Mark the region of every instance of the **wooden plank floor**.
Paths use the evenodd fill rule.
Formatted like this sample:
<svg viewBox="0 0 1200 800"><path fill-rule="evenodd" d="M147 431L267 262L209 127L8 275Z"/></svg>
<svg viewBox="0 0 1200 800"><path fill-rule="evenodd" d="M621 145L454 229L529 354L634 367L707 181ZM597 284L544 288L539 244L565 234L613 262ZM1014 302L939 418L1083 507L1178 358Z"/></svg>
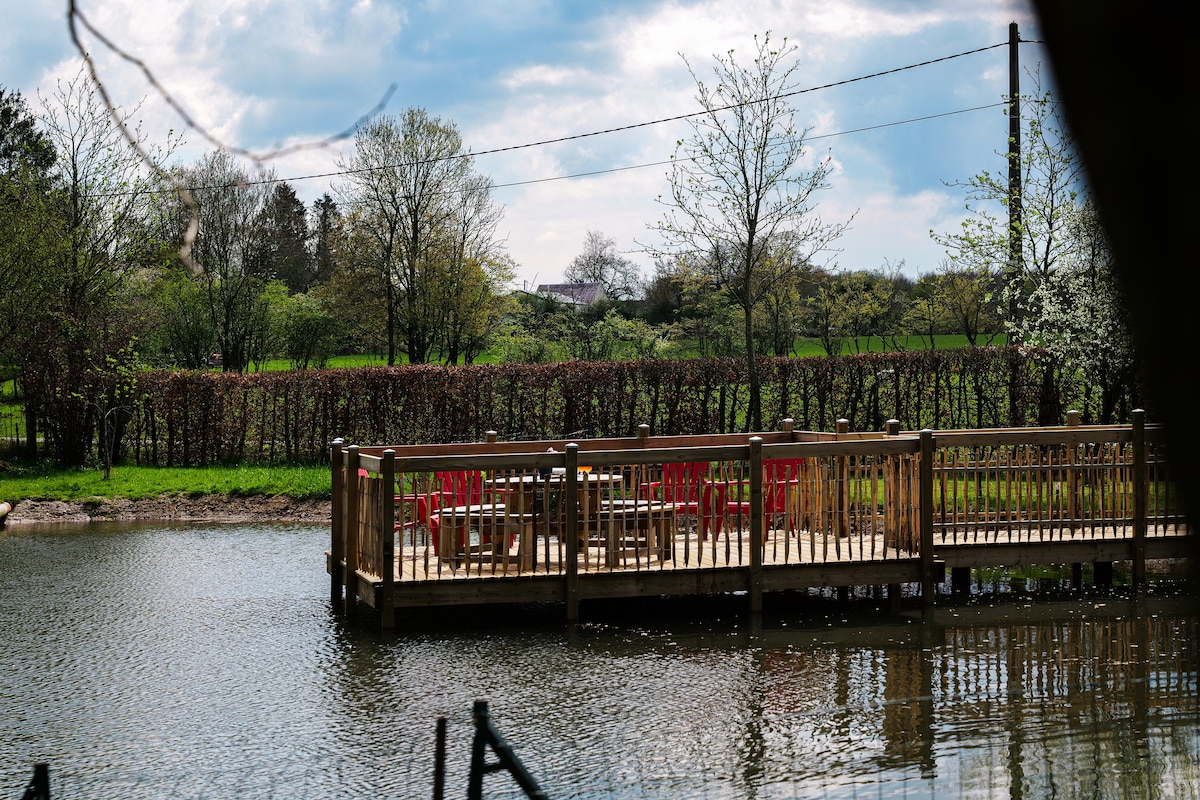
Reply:
<svg viewBox="0 0 1200 800"><path fill-rule="evenodd" d="M565 574L565 547L554 537L538 539L538 552L533 563L522 564L516 547L504 552L475 554L456 563L436 558L428 545L398 548L395 563L395 580L402 583L463 580L489 580ZM720 536L700 542L694 531L677 534L670 544L671 557L660 558L643 547L629 547L619 551L614 564L606 564L606 550L599 545L582 549L579 555L580 575L624 572L700 570L750 566L749 532L723 532ZM916 553L886 546L881 535L856 535L840 538L798 531L789 535L783 531L771 531L765 543L763 566L831 564L877 563L917 558ZM1107 527L1098 533L1028 527L975 533L940 531L936 534L935 551L967 550L986 551L990 547L1010 555L1015 547L1028 546L1032 552L1044 553L1056 546L1113 544L1127 547L1132 541L1131 529ZM1148 536L1148 542L1182 541L1189 533L1184 526L1163 526ZM994 563L985 558L979 565Z"/></svg>

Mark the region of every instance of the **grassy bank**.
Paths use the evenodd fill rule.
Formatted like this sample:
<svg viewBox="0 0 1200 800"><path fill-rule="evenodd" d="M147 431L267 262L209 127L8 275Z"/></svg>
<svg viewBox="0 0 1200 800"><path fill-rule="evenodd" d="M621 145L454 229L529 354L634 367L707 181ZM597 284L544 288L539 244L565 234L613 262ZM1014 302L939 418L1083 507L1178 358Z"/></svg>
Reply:
<svg viewBox="0 0 1200 800"><path fill-rule="evenodd" d="M102 469L56 469L44 466L17 466L0 473L0 501L43 500L79 501L97 497L138 500L163 495L183 495L286 496L298 500L328 499L331 495L329 467L321 466L222 466L198 468L175 468L124 466L114 467L110 480L105 480Z"/></svg>

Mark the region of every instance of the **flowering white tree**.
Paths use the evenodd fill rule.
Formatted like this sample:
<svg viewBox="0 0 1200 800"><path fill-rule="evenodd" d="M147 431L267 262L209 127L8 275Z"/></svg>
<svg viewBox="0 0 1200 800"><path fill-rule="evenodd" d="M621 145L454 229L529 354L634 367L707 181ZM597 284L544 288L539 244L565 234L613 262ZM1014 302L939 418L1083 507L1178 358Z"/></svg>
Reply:
<svg viewBox="0 0 1200 800"><path fill-rule="evenodd" d="M1010 333L1023 342L1043 347L1055 362L1079 371L1088 389L1088 402L1093 389L1099 393L1096 415L1100 422L1114 422L1117 401L1134 379L1135 361L1126 311L1122 304L1107 240L1092 203L1088 201L1076 210L1070 222L1072 249L1021 302L1020 318L1009 321Z"/></svg>
<svg viewBox="0 0 1200 800"><path fill-rule="evenodd" d="M1001 284L999 309L1009 317L1004 322L1011 343L1043 347L1049 357L1044 363L1039 414L1041 423L1060 422L1063 410L1057 407L1063 376L1078 371L1090 388L1099 389L1098 419L1110 421L1121 389L1132 380L1131 343L1118 297L1107 241L1092 204L1080 155L1054 97L1039 87L1036 93L1023 100L1021 218L1015 229L1020 238L1017 261L1012 263L1011 230L1007 210L1010 199L1006 171L984 172L964 183L971 213L955 234L930 233L946 249L954 268L976 274L983 281Z"/></svg>

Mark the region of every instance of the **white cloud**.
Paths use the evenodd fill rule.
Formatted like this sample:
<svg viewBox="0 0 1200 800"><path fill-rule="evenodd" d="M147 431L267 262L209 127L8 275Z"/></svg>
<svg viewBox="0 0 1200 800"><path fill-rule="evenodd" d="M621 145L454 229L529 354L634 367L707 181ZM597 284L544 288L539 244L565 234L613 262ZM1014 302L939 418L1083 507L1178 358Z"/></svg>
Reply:
<svg viewBox="0 0 1200 800"><path fill-rule="evenodd" d="M570 6L537 0L500 4L487 2L403 4L384 0L266 0L262 3L182 0L148 10L133 0L92 0L86 7L94 24L142 60L199 122L233 144L256 149L320 139L343 130L376 102L391 82L401 85L388 111L421 104L435 115L452 118L475 152L646 122L696 111L694 86L679 53L704 73L713 53L747 52L766 29L799 45L804 86L814 86L1002 41L1015 18L1027 39L1036 37L1027 3L1016 0L894 2L838 0L817 4L804 0L673 0ZM938 259L927 230L955 222L962 200L940 183L990 166L992 118L812 141L812 159L831 153L836 163L831 187L820 196L820 213L835 220L862 209L843 245L842 264L871 268L904 258L911 269L931 269ZM661 166L601 176L502 189L510 247L528 279L555 280L581 246L588 230L600 230L630 251L662 212L653 199L667 188ZM996 101L1006 85L1004 53L1000 49L943 67L801 96L796 104L816 135ZM663 161L689 130L685 122L676 122L481 157L476 166L502 184ZM52 86L53 75L72 76L79 66L67 47L24 50L22 69L36 74L21 89ZM129 105L152 92L135 68L95 48L102 74L120 103ZM331 172L341 142L334 147L297 153L274 162L280 177ZM141 115L153 137L182 124L160 100L150 96ZM298 193L309 202L331 185L328 178L296 183ZM38 31L52 24L65 40L61 14L39 16L25 14ZM209 148L193 133L186 159ZM45 41L52 35L32 32L21 40Z"/></svg>

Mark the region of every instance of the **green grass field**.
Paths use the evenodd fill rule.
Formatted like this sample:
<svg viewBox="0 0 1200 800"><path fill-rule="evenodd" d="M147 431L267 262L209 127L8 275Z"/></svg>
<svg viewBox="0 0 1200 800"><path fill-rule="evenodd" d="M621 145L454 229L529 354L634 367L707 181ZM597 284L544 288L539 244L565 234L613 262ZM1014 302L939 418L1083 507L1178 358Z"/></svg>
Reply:
<svg viewBox="0 0 1200 800"><path fill-rule="evenodd" d="M327 465L303 466L223 466L199 468L170 468L127 466L114 466L110 480L105 480L102 469L56 469L45 466L25 467L19 465L0 473L0 500L12 503L27 499L77 501L95 497L141 499L166 494L196 496L219 494L242 496L286 496L298 500L331 498L330 471Z"/></svg>

